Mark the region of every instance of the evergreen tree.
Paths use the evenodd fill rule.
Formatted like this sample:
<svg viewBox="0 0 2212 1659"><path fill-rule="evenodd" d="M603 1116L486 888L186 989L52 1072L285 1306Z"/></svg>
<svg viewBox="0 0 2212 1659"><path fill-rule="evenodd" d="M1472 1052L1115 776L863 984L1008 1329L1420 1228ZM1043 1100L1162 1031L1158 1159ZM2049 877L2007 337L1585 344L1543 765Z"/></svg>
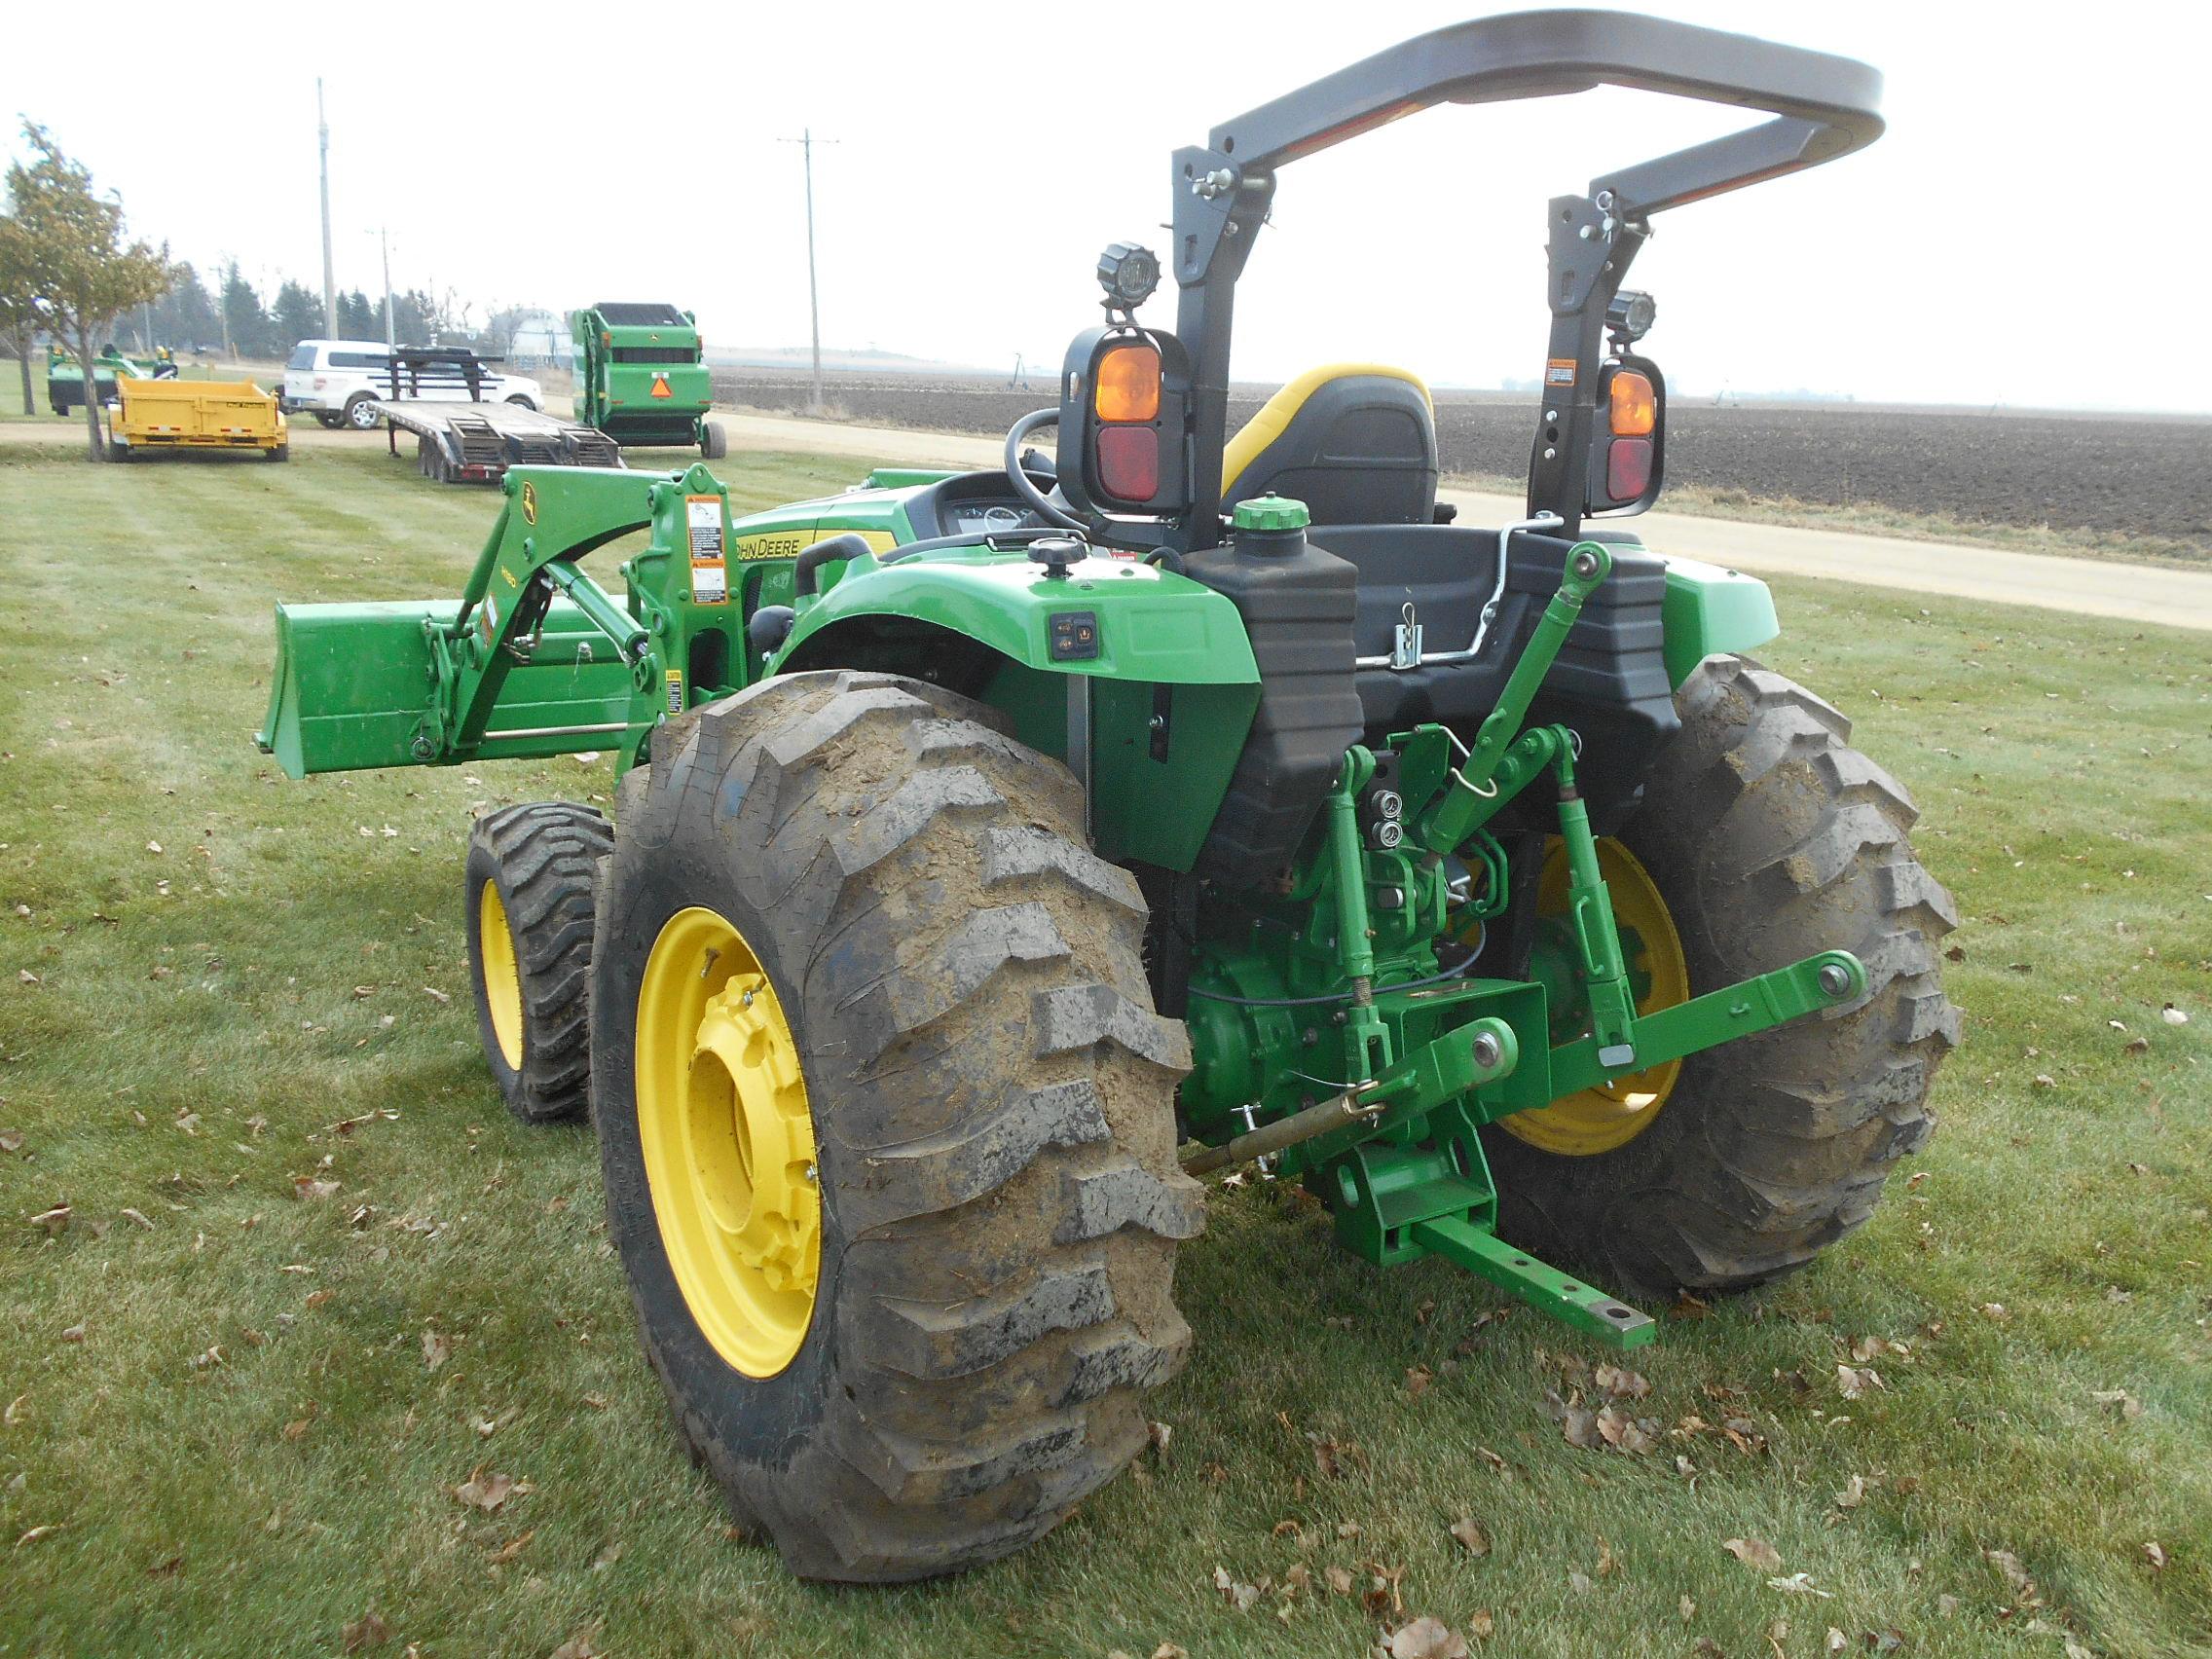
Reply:
<svg viewBox="0 0 2212 1659"><path fill-rule="evenodd" d="M286 356L300 341L324 337L324 321L321 301L297 281L287 278L281 284L272 311L273 345L276 355Z"/></svg>
<svg viewBox="0 0 2212 1659"><path fill-rule="evenodd" d="M220 304L221 315L231 352L237 357L259 357L268 355L273 329L259 295L244 277L235 260L224 268Z"/></svg>

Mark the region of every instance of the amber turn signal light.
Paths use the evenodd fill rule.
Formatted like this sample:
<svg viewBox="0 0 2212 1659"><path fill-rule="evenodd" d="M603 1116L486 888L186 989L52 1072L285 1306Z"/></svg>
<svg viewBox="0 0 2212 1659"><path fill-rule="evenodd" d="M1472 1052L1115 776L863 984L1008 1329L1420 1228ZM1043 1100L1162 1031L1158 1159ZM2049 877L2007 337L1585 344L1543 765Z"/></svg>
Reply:
<svg viewBox="0 0 2212 1659"><path fill-rule="evenodd" d="M1614 436L1644 436L1653 432L1657 419L1657 399L1651 381L1641 373L1624 369L1614 373L1610 383L1609 424Z"/></svg>
<svg viewBox="0 0 2212 1659"><path fill-rule="evenodd" d="M1161 371L1160 353L1148 345L1116 346L1099 358L1094 375L1093 409L1098 419L1105 422L1152 422L1161 414Z"/></svg>

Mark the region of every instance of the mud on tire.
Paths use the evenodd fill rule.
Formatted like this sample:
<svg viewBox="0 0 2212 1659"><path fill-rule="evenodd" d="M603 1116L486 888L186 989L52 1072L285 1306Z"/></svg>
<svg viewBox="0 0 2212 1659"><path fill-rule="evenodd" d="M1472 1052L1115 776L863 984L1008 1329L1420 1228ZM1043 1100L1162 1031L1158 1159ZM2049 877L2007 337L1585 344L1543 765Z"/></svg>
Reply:
<svg viewBox="0 0 2212 1659"><path fill-rule="evenodd" d="M1173 1247L1202 1229L1202 1194L1175 1163L1172 1089L1190 1062L1183 1027L1154 1014L1138 955L1146 909L1132 877L1088 851L1080 792L1066 769L1013 741L987 707L892 675L830 672L776 678L656 733L652 764L624 780L616 848L600 900L593 1044L596 1105L611 1232L680 1432L720 1485L742 1527L772 1536L792 1571L806 1577L881 1583L959 1570L1005 1555L1046 1532L1146 1445L1145 1392L1180 1369L1190 1333L1170 1301ZM780 1374L758 1380L731 1368L702 1335L674 1278L655 1218L637 1123L634 1024L645 961L667 917L693 903L720 910L761 959L798 1044L815 1128L823 1213L817 1300L801 1347Z"/></svg>
<svg viewBox="0 0 2212 1659"><path fill-rule="evenodd" d="M603 815L589 806L556 801L508 807L477 819L469 837L464 879L465 928L472 988L485 1055L504 1100L517 1118L533 1124L582 1117L589 1106L589 995L598 862L612 850L612 830ZM520 1065L511 1063L496 1032L485 974L486 945L480 935L482 887L494 882L509 925L522 999Z"/></svg>
<svg viewBox="0 0 2212 1659"><path fill-rule="evenodd" d="M1681 937L1693 996L1833 946L1854 950L1869 969L1869 991L1862 1001L1689 1057L1651 1126L1615 1151L1580 1158L1548 1154L1494 1128L1485 1133L1501 1197L1500 1235L1535 1253L1585 1264L1590 1275L1644 1296L1750 1287L1800 1267L1868 1219L1894 1162L1925 1143L1936 1122L1925 1102L1936 1066L1957 1041L1960 1017L1939 985L1938 944L1958 920L1946 892L1919 866L1906 837L1918 812L1899 783L1849 745L1850 721L1815 694L1745 658L1720 655L1698 667L1676 694L1682 729L1652 768L1644 801L1620 838L1655 880Z"/></svg>

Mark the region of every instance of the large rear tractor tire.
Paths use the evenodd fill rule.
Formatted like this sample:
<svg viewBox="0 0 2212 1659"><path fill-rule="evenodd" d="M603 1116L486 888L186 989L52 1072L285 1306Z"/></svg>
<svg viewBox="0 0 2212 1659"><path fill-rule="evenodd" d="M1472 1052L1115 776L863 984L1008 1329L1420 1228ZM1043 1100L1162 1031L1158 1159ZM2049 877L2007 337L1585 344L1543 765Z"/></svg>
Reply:
<svg viewBox="0 0 2212 1659"><path fill-rule="evenodd" d="M1801 1267L1869 1218L1895 1161L1925 1144L1935 1121L1925 1102L1936 1066L1958 1039L1959 1016L1939 986L1938 943L1958 919L1946 893L1920 866L1906 838L1918 813L1899 783L1848 745L1850 721L1817 696L1748 659L1722 655L1700 665L1676 695L1682 729L1651 770L1644 801L1607 857L1616 902L1644 882L1664 909L1640 929L1649 981L1667 982L1669 957L1684 968L1692 996L1835 946L1855 951L1869 969L1869 993L1858 1003L1690 1056L1674 1072L1654 1067L1646 1095L1571 1101L1494 1124L1485 1135L1501 1199L1500 1235L1534 1253L1582 1264L1591 1277L1641 1296L1748 1289ZM1645 1099L1636 1121L1606 1129L1604 1106Z"/></svg>
<svg viewBox="0 0 2212 1659"><path fill-rule="evenodd" d="M1202 1230L1202 1193L1176 1164L1172 1092L1190 1058L1182 1026L1154 1014L1140 959L1145 905L1134 880L1085 845L1081 790L1063 767L1014 741L993 710L939 689L884 674L824 672L773 679L657 732L652 761L623 782L615 852L601 895L593 1023L594 1093L611 1233L681 1435L719 1482L743 1529L769 1536L802 1578L892 1583L977 1567L1037 1539L1125 1466L1148 1441L1144 1394L1179 1369L1190 1336L1170 1298L1174 1245Z"/></svg>
<svg viewBox="0 0 2212 1659"><path fill-rule="evenodd" d="M520 805L486 814L472 828L465 863L465 927L474 998L486 1058L510 1111L524 1123L540 1124L582 1117L590 1101L589 1004L598 862L612 852L612 828L590 806L559 802Z"/></svg>

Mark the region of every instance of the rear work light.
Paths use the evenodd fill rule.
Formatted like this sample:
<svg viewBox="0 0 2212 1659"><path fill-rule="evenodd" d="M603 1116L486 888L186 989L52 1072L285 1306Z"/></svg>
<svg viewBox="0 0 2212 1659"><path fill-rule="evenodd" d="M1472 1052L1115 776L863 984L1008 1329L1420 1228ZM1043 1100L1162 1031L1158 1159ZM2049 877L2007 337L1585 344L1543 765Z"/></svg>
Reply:
<svg viewBox="0 0 2212 1659"><path fill-rule="evenodd" d="M1109 423L1151 422L1160 417L1162 370L1159 351L1148 343L1117 346L1102 354L1094 374L1093 408L1098 420Z"/></svg>

